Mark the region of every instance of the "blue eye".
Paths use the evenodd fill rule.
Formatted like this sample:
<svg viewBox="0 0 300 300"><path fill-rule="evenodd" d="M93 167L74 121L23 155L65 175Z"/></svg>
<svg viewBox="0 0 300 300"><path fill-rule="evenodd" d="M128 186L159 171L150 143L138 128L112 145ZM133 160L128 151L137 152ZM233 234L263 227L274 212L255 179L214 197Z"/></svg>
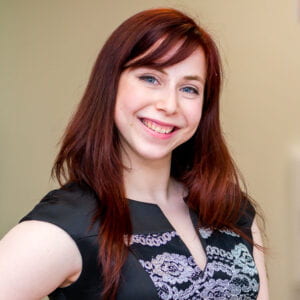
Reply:
<svg viewBox="0 0 300 300"><path fill-rule="evenodd" d="M195 88L194 87L186 86L187 87L183 87L181 90L186 93L194 94L199 95L199 91Z"/></svg>
<svg viewBox="0 0 300 300"><path fill-rule="evenodd" d="M157 84L158 82L156 78L152 76L148 75L142 75L144 76L140 76L139 79L143 81L147 82L151 84Z"/></svg>

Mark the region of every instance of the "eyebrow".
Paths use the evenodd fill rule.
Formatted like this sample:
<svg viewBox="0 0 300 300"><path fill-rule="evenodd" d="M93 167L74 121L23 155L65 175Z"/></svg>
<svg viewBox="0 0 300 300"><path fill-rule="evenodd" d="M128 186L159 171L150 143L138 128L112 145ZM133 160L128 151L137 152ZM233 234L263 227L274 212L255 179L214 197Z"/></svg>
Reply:
<svg viewBox="0 0 300 300"><path fill-rule="evenodd" d="M184 79L189 80L193 80L200 81L203 85L205 83L204 79L202 77L195 75L194 76L190 75L192 76L185 76Z"/></svg>

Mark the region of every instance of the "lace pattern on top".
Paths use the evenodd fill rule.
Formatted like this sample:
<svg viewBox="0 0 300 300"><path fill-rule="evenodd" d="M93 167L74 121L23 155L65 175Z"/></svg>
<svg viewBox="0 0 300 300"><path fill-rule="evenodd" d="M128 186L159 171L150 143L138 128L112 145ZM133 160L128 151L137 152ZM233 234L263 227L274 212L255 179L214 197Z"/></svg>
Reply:
<svg viewBox="0 0 300 300"><path fill-rule="evenodd" d="M220 300L237 300L256 299L258 293L259 287L258 273L252 256L240 236L228 230L214 231L207 229L200 229L199 232L207 242L205 249L207 257L207 265L203 271L196 264L193 258L187 250L180 253L174 253L169 244L172 239L181 239L175 231L159 234L135 235L133 237L131 245L135 246L140 254L139 261L144 269L149 275L157 290L160 299L168 300L179 299L187 300L191 299ZM218 240L222 239L227 240L227 246L223 248L219 245L213 245L214 237L215 232L218 236ZM155 255L147 255L142 253L149 253L149 249L156 247ZM229 244L233 246L228 247Z"/></svg>

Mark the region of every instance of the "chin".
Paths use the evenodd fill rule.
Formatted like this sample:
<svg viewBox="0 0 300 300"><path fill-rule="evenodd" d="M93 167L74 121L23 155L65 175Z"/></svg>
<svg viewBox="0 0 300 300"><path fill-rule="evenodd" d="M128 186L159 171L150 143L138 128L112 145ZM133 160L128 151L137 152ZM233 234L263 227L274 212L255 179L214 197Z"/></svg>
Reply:
<svg viewBox="0 0 300 300"><path fill-rule="evenodd" d="M136 152L137 156L145 160L152 161L166 160L170 160L171 158L171 152L159 151L151 151L151 149L147 150L149 151L142 151Z"/></svg>

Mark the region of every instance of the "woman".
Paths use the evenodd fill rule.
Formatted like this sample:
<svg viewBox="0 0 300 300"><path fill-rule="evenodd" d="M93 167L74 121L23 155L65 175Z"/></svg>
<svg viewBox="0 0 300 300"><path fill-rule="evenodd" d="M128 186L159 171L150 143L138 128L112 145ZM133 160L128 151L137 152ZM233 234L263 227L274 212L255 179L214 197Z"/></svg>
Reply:
<svg viewBox="0 0 300 300"><path fill-rule="evenodd" d="M237 173L222 137L219 119L219 96L221 81L220 61L217 49L211 37L189 17L174 9L155 9L138 13L119 26L108 39L98 57L82 100L65 133L61 148L53 169L62 187L47 194L37 206L1 240L0 254L0 294L6 299L39 299L50 293L50 299L247 299L268 299L267 286L260 235L254 219L255 210L248 197L240 188Z"/></svg>

